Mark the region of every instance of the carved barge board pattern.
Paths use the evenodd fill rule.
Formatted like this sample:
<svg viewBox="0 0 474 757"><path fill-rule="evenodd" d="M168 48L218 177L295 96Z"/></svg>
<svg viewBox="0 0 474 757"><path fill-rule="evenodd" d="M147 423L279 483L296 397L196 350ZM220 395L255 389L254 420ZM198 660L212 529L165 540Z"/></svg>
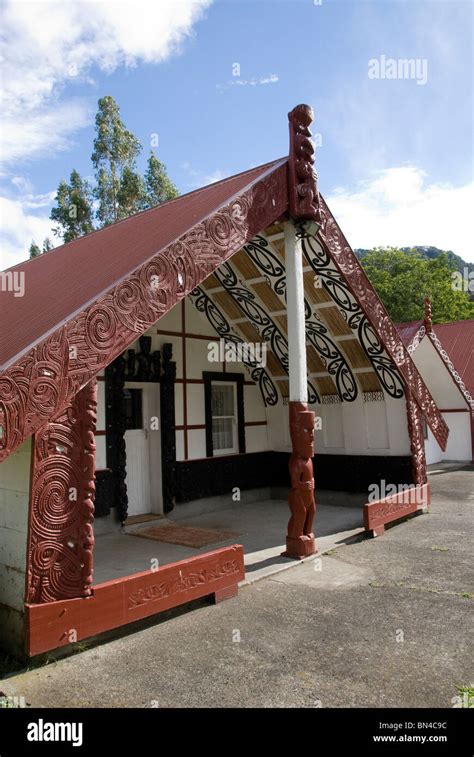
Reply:
<svg viewBox="0 0 474 757"><path fill-rule="evenodd" d="M188 602L210 595L217 601L236 594L238 583L245 578L242 546L234 545L164 566L156 571L148 571L96 585L90 598L72 599L37 605L26 605L28 634L27 639L27 652L31 656L68 645L71 639L70 630L76 631L75 640L79 641L103 632L153 615Z"/></svg>
<svg viewBox="0 0 474 757"><path fill-rule="evenodd" d="M4 431L0 443L0 460L8 455L33 433L64 410L75 394L174 306L255 235L282 215L288 208L288 165L284 163L271 169L247 189L183 235L180 239L163 249L40 343L0 375L0 412L4 418Z"/></svg>
<svg viewBox="0 0 474 757"><path fill-rule="evenodd" d="M29 604L48 602L75 597L85 597L91 595L94 538L93 531L95 456L96 395L97 387L95 378L76 395L68 408L34 435L29 517L27 560L27 585L26 600Z"/></svg>
<svg viewBox="0 0 474 757"><path fill-rule="evenodd" d="M358 301L368 320L376 330L377 335L388 354L397 367L407 387L412 391L414 399L419 406L442 450L445 451L449 432L448 427L406 349L397 330L369 281L364 271L325 202L321 196L320 201L322 224L318 234L318 239L328 250L337 268L343 275L352 293Z"/></svg>
<svg viewBox="0 0 474 757"><path fill-rule="evenodd" d="M392 496L370 503L365 504L363 508L365 530L371 531L373 536L377 536L383 534L385 529L385 524L395 521L414 513L421 509L429 507L430 503L430 486L428 482L419 487L418 485Z"/></svg>

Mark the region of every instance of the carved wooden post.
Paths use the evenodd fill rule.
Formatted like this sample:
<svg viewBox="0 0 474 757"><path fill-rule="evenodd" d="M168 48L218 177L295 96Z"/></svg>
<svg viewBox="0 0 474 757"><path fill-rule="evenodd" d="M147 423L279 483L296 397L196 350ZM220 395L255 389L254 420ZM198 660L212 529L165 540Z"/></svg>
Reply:
<svg viewBox="0 0 474 757"><path fill-rule="evenodd" d="M408 429L410 440L412 462L413 482L416 486L421 486L427 482L426 461L421 409L414 398L411 391L407 386L406 391L406 398Z"/></svg>
<svg viewBox="0 0 474 757"><path fill-rule="evenodd" d="M163 372L160 383L160 412L162 463L163 502L164 512L170 512L174 507L176 491L176 444L175 421L175 392L176 364L172 359L172 343L165 343L162 348L162 366Z"/></svg>
<svg viewBox="0 0 474 757"><path fill-rule="evenodd" d="M72 400L66 409L34 435L30 500L27 563L27 603L34 604L91 595L93 560L93 520L95 485L95 436L97 397L96 379L92 379Z"/></svg>
<svg viewBox="0 0 474 757"><path fill-rule="evenodd" d="M106 369L106 417L107 439L107 466L112 469L113 476L114 504L117 509L117 513L121 522L126 521L128 509L128 497L126 481L126 448L125 437L126 425L124 392L126 361L122 354L112 362Z"/></svg>
<svg viewBox="0 0 474 757"><path fill-rule="evenodd" d="M314 118L313 110L309 105L299 104L288 114L290 135L289 168L289 193L290 217L295 220L311 220L320 223L319 195L317 187L317 176L314 166L314 147L311 141L311 132L309 128Z"/></svg>
<svg viewBox="0 0 474 757"><path fill-rule="evenodd" d="M306 105L298 105L289 114L290 143L289 166L289 192L291 221L285 224L285 243L287 310L289 357L289 418L292 449L289 465L291 484L289 503L291 514L288 526L285 555L298 559L316 553L316 546L312 526L316 508L314 494L314 482L312 458L314 454L314 413L307 408L307 373L304 286L301 242L297 237L294 222L319 221L319 198L314 167L314 148L310 139L311 135L309 127L313 119L312 109Z"/></svg>

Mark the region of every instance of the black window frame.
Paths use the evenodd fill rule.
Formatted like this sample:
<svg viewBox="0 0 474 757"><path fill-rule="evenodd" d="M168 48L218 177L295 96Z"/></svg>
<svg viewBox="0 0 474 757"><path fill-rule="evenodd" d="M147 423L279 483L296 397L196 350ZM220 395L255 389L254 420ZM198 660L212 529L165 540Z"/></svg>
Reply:
<svg viewBox="0 0 474 757"><path fill-rule="evenodd" d="M212 433L212 397L211 388L213 382L228 382L236 384L237 396L238 453L229 453L232 454L242 454L246 452L245 443L245 428L244 405L244 374L240 373L229 373L205 371L203 374L204 390L206 437L206 457L214 457ZM218 455L218 457L224 457L224 455Z"/></svg>

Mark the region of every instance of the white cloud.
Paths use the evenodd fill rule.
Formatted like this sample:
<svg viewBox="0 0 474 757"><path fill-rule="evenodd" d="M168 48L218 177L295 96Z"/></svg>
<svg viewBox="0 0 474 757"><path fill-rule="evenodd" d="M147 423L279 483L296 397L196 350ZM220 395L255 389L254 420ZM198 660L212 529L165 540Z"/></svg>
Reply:
<svg viewBox="0 0 474 757"><path fill-rule="evenodd" d="M352 247L371 248L375 246L395 246L432 245L442 249L451 250L470 262L474 262L474 250L472 242L471 219L474 202L474 182L460 187L444 184L428 183L424 172L416 166L406 165L387 169L379 172L372 178L360 183L356 189L337 188L326 198L331 209Z"/></svg>
<svg viewBox="0 0 474 757"><path fill-rule="evenodd" d="M33 239L41 247L45 238L49 237L53 244L59 244L58 238L53 236L51 227L52 223L48 215L37 215L30 212L29 208L41 207L46 205L50 206L55 193L53 192L38 197L35 202L33 195L28 195L19 199L11 199L0 196L0 222L1 226L0 239L0 270L6 269L28 258L29 247Z"/></svg>
<svg viewBox="0 0 474 757"><path fill-rule="evenodd" d="M216 87L219 91L223 92L233 86L249 86L253 87L260 86L264 86L270 84L274 84L279 82L279 77L275 74L271 74L271 75L258 78L245 79L237 78L230 80L224 84L217 84Z"/></svg>
<svg viewBox="0 0 474 757"><path fill-rule="evenodd" d="M201 172L195 169L188 161L182 163L183 168L192 180L186 184L190 189L203 187L220 181L226 177L222 171L218 169L210 173Z"/></svg>
<svg viewBox="0 0 474 757"><path fill-rule="evenodd" d="M108 74L121 65L131 67L141 63L159 63L180 50L183 41L193 33L193 26L213 0L162 0L158 2L122 0L63 0L59 2L22 2L6 0L1 7L2 45L0 59L2 67L1 97L2 119L0 130L0 158L4 167L0 178L11 181L0 200L1 224L0 246L0 268L9 267L28 257L28 249L33 237L40 247L46 235L57 241L51 232L51 222L48 217L54 193L36 194L30 182L20 174L19 163L45 157L70 147L74 133L92 122L92 111L86 100L71 96L71 85L92 83L91 71L95 67Z"/></svg>
<svg viewBox="0 0 474 757"><path fill-rule="evenodd" d="M85 102L71 100L59 101L64 85L76 81L90 81L89 69L96 66L107 73L121 65L134 66L140 62L159 63L178 51L184 39L192 33L193 25L213 0L162 0L155 2L120 0L114 1L78 2L74 0L59 2L17 2L10 0L3 5L1 17L3 36L2 57L2 103L3 123L0 137L2 160L11 162L67 147L69 135L89 122L90 114Z"/></svg>

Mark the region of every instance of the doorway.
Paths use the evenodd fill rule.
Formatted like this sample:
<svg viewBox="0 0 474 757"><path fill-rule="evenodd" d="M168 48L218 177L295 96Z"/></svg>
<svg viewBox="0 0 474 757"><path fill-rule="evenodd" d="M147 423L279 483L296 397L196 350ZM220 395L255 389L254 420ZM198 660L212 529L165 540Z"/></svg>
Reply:
<svg viewBox="0 0 474 757"><path fill-rule="evenodd" d="M128 517L151 513L162 513L161 470L161 450L158 411L159 403L159 387L158 383L126 382L124 386L124 397L126 428L125 434L126 456L126 482L128 497Z"/></svg>

